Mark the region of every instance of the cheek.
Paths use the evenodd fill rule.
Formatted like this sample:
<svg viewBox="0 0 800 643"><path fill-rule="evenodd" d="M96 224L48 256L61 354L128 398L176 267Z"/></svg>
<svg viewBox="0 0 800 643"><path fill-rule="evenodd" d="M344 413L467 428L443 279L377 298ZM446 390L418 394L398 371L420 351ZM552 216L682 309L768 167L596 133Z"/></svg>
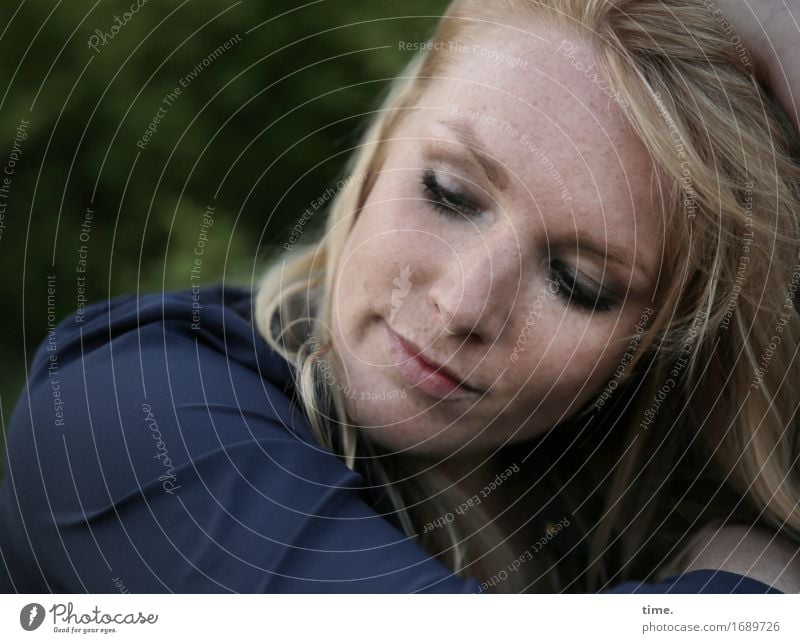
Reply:
<svg viewBox="0 0 800 643"><path fill-rule="evenodd" d="M364 210L356 221L338 260L337 274L334 286L334 304L342 318L353 317L366 302L374 299L385 280L384 273L392 262L390 249L396 244L391 231L379 229L375 224L375 219L368 210Z"/></svg>
<svg viewBox="0 0 800 643"><path fill-rule="evenodd" d="M370 198L354 224L339 260L339 271L347 285L363 285L387 272L413 251L412 233L402 223L402 203L395 201L377 201L379 195Z"/></svg>
<svg viewBox="0 0 800 643"><path fill-rule="evenodd" d="M614 375L615 370L621 359L624 351L616 348L619 344L619 333L610 328L604 331L598 329L580 342L568 366L569 384L574 399L573 403L576 408L597 395L607 384Z"/></svg>
<svg viewBox="0 0 800 643"><path fill-rule="evenodd" d="M519 383L522 396L536 405L543 400L549 408L573 406L591 396L596 389L601 387L615 367L617 358L606 345L611 337L611 326L598 328L592 325L597 322L568 320L559 306L546 313L546 317L530 327L529 334L520 333L513 350L516 361L509 370L510 379ZM558 320L552 320L549 313L558 312Z"/></svg>
<svg viewBox="0 0 800 643"><path fill-rule="evenodd" d="M419 225L417 216L411 209L415 205L409 201L391 200L384 203L378 201L365 207L355 224L339 259L334 295L335 303L343 317L356 315L368 305L376 312L387 314L397 306L399 299L413 301L429 281L437 257L449 256L447 247L441 238Z"/></svg>

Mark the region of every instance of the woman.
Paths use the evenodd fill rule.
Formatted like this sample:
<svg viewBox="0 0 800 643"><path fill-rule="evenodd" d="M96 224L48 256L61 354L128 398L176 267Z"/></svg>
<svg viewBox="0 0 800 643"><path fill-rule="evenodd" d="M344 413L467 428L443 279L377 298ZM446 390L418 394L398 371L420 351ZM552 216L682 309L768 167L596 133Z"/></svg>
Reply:
<svg viewBox="0 0 800 643"><path fill-rule="evenodd" d="M217 288L117 299L86 309L85 321L65 320L34 357L30 383L11 421L0 547L17 591L549 591L800 591L795 555L800 537L795 361L800 323L792 298L798 283L797 168L791 159L794 141L756 84L746 50L733 45L719 16L699 2L549 0L490 3L455 1L433 36L397 79L354 152L321 238L292 245L266 272L252 304L244 289ZM63 410L54 420L54 363Z"/></svg>

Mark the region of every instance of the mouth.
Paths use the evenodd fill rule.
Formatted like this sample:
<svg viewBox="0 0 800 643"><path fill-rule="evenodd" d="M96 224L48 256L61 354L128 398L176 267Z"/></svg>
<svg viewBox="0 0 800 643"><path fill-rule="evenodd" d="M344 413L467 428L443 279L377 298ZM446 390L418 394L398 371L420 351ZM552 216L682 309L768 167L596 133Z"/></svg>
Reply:
<svg viewBox="0 0 800 643"><path fill-rule="evenodd" d="M396 333L386 323L389 353L396 369L405 380L415 389L435 399L442 399L455 400L480 395L481 391L468 384L452 370L438 364L425 357L421 349Z"/></svg>

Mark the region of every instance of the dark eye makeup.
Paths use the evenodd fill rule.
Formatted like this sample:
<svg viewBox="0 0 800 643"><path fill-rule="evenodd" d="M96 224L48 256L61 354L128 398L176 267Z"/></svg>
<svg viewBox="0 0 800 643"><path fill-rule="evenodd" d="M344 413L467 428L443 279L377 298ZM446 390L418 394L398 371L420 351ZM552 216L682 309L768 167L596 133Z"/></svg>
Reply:
<svg viewBox="0 0 800 643"><path fill-rule="evenodd" d="M549 263L550 277L558 286L559 296L568 304L574 304L585 311L601 313L609 311L619 305L618 299L601 288L597 288L578 276L561 260L553 259ZM461 220L480 216L482 209L469 195L459 190L442 185L434 170L424 169L421 175L422 192L428 207L438 214L448 219Z"/></svg>

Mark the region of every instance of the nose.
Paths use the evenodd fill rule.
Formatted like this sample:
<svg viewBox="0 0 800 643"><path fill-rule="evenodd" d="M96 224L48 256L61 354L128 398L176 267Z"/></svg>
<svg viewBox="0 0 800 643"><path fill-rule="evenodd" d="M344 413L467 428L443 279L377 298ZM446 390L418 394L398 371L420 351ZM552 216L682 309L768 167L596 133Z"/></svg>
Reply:
<svg viewBox="0 0 800 643"><path fill-rule="evenodd" d="M456 252L455 256L451 254L440 276L432 285L429 292L430 301L439 314L444 333L455 335L466 335L472 339L492 343L499 338L508 322L516 300L522 292L520 242L517 238L484 237L480 241Z"/></svg>

